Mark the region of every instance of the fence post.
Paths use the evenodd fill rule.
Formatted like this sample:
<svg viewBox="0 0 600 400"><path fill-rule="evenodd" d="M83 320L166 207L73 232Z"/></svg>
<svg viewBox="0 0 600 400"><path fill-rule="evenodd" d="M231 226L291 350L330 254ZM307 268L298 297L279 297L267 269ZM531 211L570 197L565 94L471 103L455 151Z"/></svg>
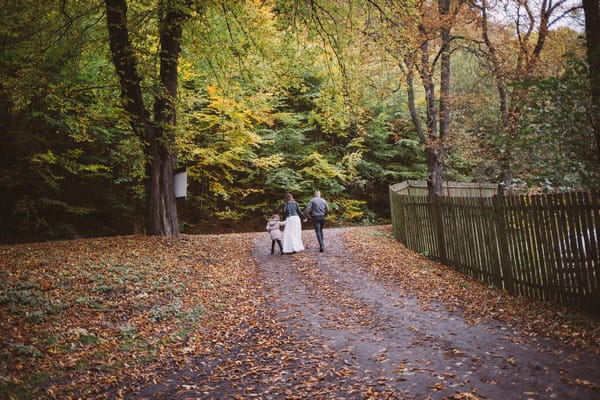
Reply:
<svg viewBox="0 0 600 400"><path fill-rule="evenodd" d="M510 262L510 257L508 243L508 233L506 227L504 211L505 203L505 199L503 195L497 195L493 197L494 218L497 234L497 242L499 254L499 258L504 284L504 289L511 293L514 293L514 285L512 272Z"/></svg>
<svg viewBox="0 0 600 400"><path fill-rule="evenodd" d="M407 206L405 203L407 196L403 197L395 193L394 197L396 198L397 210L397 218L399 229L399 233L400 241L406 246L408 242L408 227L406 214L407 212Z"/></svg>
<svg viewBox="0 0 600 400"><path fill-rule="evenodd" d="M406 231L404 213L404 205L402 201L402 197L395 192L391 186L389 186L390 214L391 212L392 230L393 234L396 239L406 245Z"/></svg>
<svg viewBox="0 0 600 400"><path fill-rule="evenodd" d="M388 186L388 190L390 209L390 215L392 223L392 232L394 236L398 242L400 240L398 234L398 225L396 217L396 205L394 202L393 190L391 185Z"/></svg>
<svg viewBox="0 0 600 400"><path fill-rule="evenodd" d="M440 261L443 265L447 263L446 247L444 233L444 226L443 219L442 204L441 197L437 195L433 195L434 214L435 228L437 237Z"/></svg>

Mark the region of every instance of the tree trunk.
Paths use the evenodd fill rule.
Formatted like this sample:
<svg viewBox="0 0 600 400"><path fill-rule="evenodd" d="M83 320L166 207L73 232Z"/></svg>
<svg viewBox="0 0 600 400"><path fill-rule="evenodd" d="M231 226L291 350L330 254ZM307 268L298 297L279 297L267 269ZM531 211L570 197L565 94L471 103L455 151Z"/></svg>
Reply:
<svg viewBox="0 0 600 400"><path fill-rule="evenodd" d="M137 60L129 39L127 21L127 7L126 0L106 0L107 16L107 20L110 44L113 60L120 81L122 105L129 115L131 119L131 125L134 132L140 137L145 138L150 128L149 123L149 115L147 111L144 107L140 82L141 79L137 72Z"/></svg>
<svg viewBox="0 0 600 400"><path fill-rule="evenodd" d="M426 149L426 156L428 168L428 195L443 196L443 180L442 176L443 168L443 156L440 152L440 145L429 145Z"/></svg>
<svg viewBox="0 0 600 400"><path fill-rule="evenodd" d="M407 74L407 85L408 105L411 118L415 126L416 131L421 145L426 145L426 136L424 132L422 127L421 120L418 115L415 101L414 78L414 73L412 68L409 64Z"/></svg>
<svg viewBox="0 0 600 400"><path fill-rule="evenodd" d="M442 195L443 182L442 177L443 165L447 152L447 141L450 134L450 124L451 120L450 109L450 85L451 81L450 52L450 22L447 18L449 14L451 0L438 0L438 7L440 14L444 19L440 32L441 45L440 86L439 111L439 138L436 148L427 156L433 158L429 162L433 168L430 172L432 182L430 192L434 191L435 195Z"/></svg>
<svg viewBox="0 0 600 400"><path fill-rule="evenodd" d="M421 78L425 93L427 108L427 117L426 121L427 139L425 147L428 170L428 195L438 195L442 195L442 181L443 155L441 151L442 144L438 137L438 111L436 106L435 85L433 78L433 72L429 64L429 44L426 39L421 46L421 58L420 65L418 69ZM424 27L420 28L424 33Z"/></svg>
<svg viewBox="0 0 600 400"><path fill-rule="evenodd" d="M501 64L497 54L497 50L489 36L489 32L487 8L487 1L483 0L480 8L482 15L482 36L489 52L488 54L489 60L499 96L499 107L503 126L508 126L508 108L506 88L506 84Z"/></svg>
<svg viewBox="0 0 600 400"><path fill-rule="evenodd" d="M597 148L597 152L600 158L600 0L583 0L583 5L585 17L587 56L589 66L590 80L592 99L592 111L591 115L592 123L595 134Z"/></svg>
<svg viewBox="0 0 600 400"><path fill-rule="evenodd" d="M440 86L439 117L439 135L442 142L445 143L447 138L450 134L450 123L451 119L450 112L450 79L451 75L450 58L450 42L451 38L449 21L444 21L443 25L440 30L441 46ZM450 0L439 0L438 7L442 16L447 17L450 11Z"/></svg>
<svg viewBox="0 0 600 400"><path fill-rule="evenodd" d="M505 195L510 193L513 177L511 165L509 161L505 160L502 164L503 171L501 176L502 184L503 191Z"/></svg>
<svg viewBox="0 0 600 400"><path fill-rule="evenodd" d="M146 166L147 177L146 188L146 232L151 235L174 236L179 234L177 211L173 183L174 172L176 157L163 146L158 140L154 140L151 145L147 146L147 153L151 157Z"/></svg>
<svg viewBox="0 0 600 400"><path fill-rule="evenodd" d="M145 150L146 156L146 234L174 236L179 234L177 211L173 186L175 159L172 146L173 140L173 130L176 122L175 101L177 90L177 68L183 24L186 16L177 9L176 1L165 0L160 2L160 77L163 91L156 96L154 104L154 121L151 121L150 116L143 102L140 77L137 71L137 61L128 35L127 14L127 0L106 0L107 18L110 46L121 87L121 100L124 108L130 116L132 129L146 144Z"/></svg>

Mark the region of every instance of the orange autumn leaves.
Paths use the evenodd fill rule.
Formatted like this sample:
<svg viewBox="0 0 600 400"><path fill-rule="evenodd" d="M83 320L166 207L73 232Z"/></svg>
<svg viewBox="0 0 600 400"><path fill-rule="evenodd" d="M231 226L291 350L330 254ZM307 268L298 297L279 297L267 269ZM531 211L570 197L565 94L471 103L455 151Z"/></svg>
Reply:
<svg viewBox="0 0 600 400"><path fill-rule="evenodd" d="M486 318L499 319L508 322L528 336L541 336L553 338L579 346L583 346L600 353L600 324L592 319L579 315L571 310L562 307L523 297L514 297L502 291L489 287L450 268L432 261L406 248L392 237L391 226L358 228L350 231L347 237L355 259L369 266L379 279L396 283L412 291L425 306L430 301L441 302L451 310L464 310L465 316L473 325Z"/></svg>

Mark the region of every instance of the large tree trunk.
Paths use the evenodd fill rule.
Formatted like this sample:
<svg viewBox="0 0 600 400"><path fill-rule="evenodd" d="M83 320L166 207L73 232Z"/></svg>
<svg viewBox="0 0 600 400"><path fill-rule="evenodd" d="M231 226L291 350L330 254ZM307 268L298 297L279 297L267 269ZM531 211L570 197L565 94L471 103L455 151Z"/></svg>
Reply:
<svg viewBox="0 0 600 400"><path fill-rule="evenodd" d="M183 24L185 16L178 7L175 0L160 0L160 79L163 91L156 96L154 106L154 121L152 121L143 101L139 75L137 71L137 61L128 35L127 14L127 0L106 0L107 17L110 45L121 88L121 98L123 106L130 116L132 129L146 144L146 226L146 234L173 236L178 235L179 231L176 205L173 184L175 161L173 146L173 130L176 122L175 101L178 86L177 77L177 68Z"/></svg>
<svg viewBox="0 0 600 400"><path fill-rule="evenodd" d="M587 56L589 67L592 101L592 110L591 117L596 139L597 151L600 157L600 0L583 0L585 18L587 52Z"/></svg>
<svg viewBox="0 0 600 400"><path fill-rule="evenodd" d="M175 236L179 234L177 211L173 185L174 170L176 158L160 141L154 140L148 147L147 153L151 156L146 166L147 179L146 184L146 230L147 234L154 235Z"/></svg>
<svg viewBox="0 0 600 400"><path fill-rule="evenodd" d="M127 21L127 7L126 0L106 0L107 14L107 20L110 44L113 60L120 81L122 105L129 115L132 128L137 135L144 138L150 129L149 118L147 111L144 107L140 82L141 79L137 72L137 60L129 39Z"/></svg>

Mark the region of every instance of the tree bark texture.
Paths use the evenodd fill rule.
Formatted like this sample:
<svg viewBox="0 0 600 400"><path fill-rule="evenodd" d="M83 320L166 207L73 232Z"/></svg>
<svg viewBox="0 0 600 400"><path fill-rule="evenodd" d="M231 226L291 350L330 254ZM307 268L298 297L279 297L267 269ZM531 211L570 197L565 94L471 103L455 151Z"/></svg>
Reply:
<svg viewBox="0 0 600 400"><path fill-rule="evenodd" d="M146 166L146 209L145 213L146 233L152 235L174 236L179 234L177 211L173 183L173 175L176 158L172 148L173 131L176 121L175 101L178 87L177 69L182 29L186 16L177 5L177 0L161 0L159 9L160 39L160 81L162 85L161 92L155 96L153 121L145 106L142 98L141 79L137 71L137 61L129 38L127 19L127 0L106 0L107 20L111 52L121 86L121 101L130 118L133 131L146 143L145 152L147 157Z"/></svg>
<svg viewBox="0 0 600 400"><path fill-rule="evenodd" d="M442 195L442 187L443 183L442 178L443 165L447 152L447 141L450 134L450 128L451 116L450 111L451 107L450 102L451 101L450 94L451 75L450 58L451 24L449 19L451 0L438 0L438 8L443 20L440 30L441 47L440 51L441 55L440 62L440 86L439 109L439 139L435 151L427 158L435 156L435 160L430 161L435 169L433 172L431 194Z"/></svg>
<svg viewBox="0 0 600 400"><path fill-rule="evenodd" d="M600 0L583 0L583 5L585 17L586 38L587 50L587 57L589 66L590 82L592 98L592 111L591 115L592 123L595 134L598 155L600 159Z"/></svg>
<svg viewBox="0 0 600 400"><path fill-rule="evenodd" d="M413 68L409 66L407 73L407 89L408 105L412 121L413 121L421 145L426 145L426 136L423 130L422 124L417 111L415 99L414 78L414 73Z"/></svg>
<svg viewBox="0 0 600 400"><path fill-rule="evenodd" d="M443 175L442 177L444 162L444 156L439 149L442 147L439 143L428 144L425 150L428 169L428 195L433 196L443 196Z"/></svg>
<svg viewBox="0 0 600 400"><path fill-rule="evenodd" d="M425 40L421 46L421 59L418 69L422 82L425 93L427 108L426 128L427 132L427 138L425 148L428 170L428 195L441 195L443 183L442 179L443 159L443 153L441 150L442 143L438 135L438 109L436 105L435 83L433 79L433 67L430 63L429 41ZM426 33L424 27L421 28L422 33Z"/></svg>
<svg viewBox="0 0 600 400"><path fill-rule="evenodd" d="M149 129L149 116L143 104L141 87L140 83L141 79L137 72L137 61L129 37L127 23L127 7L126 0L106 0L107 12L107 20L111 52L120 83L122 104L132 120L131 125L135 133L141 137L144 137Z"/></svg>
<svg viewBox="0 0 600 400"><path fill-rule="evenodd" d="M429 59L430 54L428 39L424 40L421 46L421 59L419 71L423 83L427 105L427 134L426 155L428 167L428 194L440 196L443 194L443 171L447 139L450 134L450 78L451 74L450 63L451 20L449 20L451 4L451 0L438 0L438 9L442 21L439 31L441 41L440 56L440 90L439 103L436 99L434 78L435 62L431 63ZM427 33L424 26L419 27L425 38Z"/></svg>
<svg viewBox="0 0 600 400"><path fill-rule="evenodd" d="M450 42L451 38L450 31L450 25L449 21L445 20L440 28L441 50L440 83L439 121L439 135L441 140L445 143L445 139L450 135L450 123L451 119L450 110L450 87L451 81L450 52ZM438 6L441 14L447 20L450 10L450 0L439 0Z"/></svg>

